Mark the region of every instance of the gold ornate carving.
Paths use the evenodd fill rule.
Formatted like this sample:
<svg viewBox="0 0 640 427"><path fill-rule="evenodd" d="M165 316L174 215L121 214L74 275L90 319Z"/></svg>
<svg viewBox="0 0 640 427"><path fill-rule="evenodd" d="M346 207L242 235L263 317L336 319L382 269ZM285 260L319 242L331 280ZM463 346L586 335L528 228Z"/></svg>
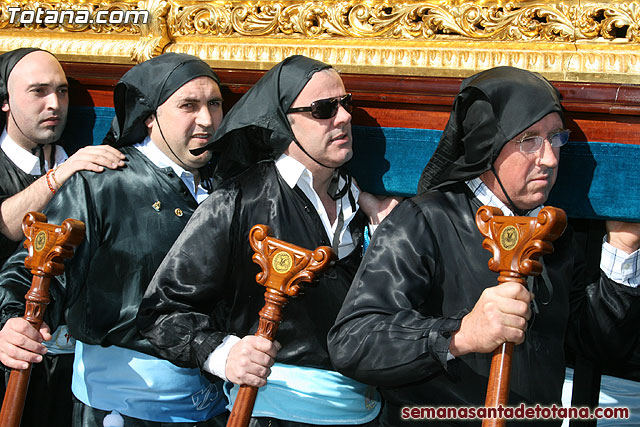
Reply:
<svg viewBox="0 0 640 427"><path fill-rule="evenodd" d="M169 3L162 0L148 0L139 2L140 10L148 10L150 14L149 20L146 25L141 25L141 38L132 53L132 59L138 63L163 53L165 46L171 42L167 29L166 18L169 8Z"/></svg>
<svg viewBox="0 0 640 427"><path fill-rule="evenodd" d="M176 36L195 35L249 36L254 37L271 36L334 37L412 39L449 39L456 36L476 40L524 40L567 41L626 38L631 41L638 40L638 2L611 3L599 2L502 2L412 1L400 3L386 1L374 2L361 0L312 2L291 1L179 2L173 1L169 22L170 32Z"/></svg>
<svg viewBox="0 0 640 427"><path fill-rule="evenodd" d="M140 34L139 25L122 23L118 24L98 23L96 17L99 11L105 11L109 12L118 11L124 12L138 9L138 2L126 1L116 2L80 2L76 1L58 2L34 2L30 1L2 2L0 9L1 13L0 28L23 28L27 30L50 30L56 32L81 32L90 31L96 33L119 33ZM15 13L16 18L23 11L31 11L36 12L39 8L45 12L41 14L38 24L35 18L26 23L20 23L17 19L12 24L10 20L11 14L8 8L19 8L20 12ZM61 15L61 11L74 11L73 16L88 17L88 22L69 22L68 15ZM46 11L57 11L62 18L53 22L47 22ZM88 12L87 16L82 12Z"/></svg>
<svg viewBox="0 0 640 427"><path fill-rule="evenodd" d="M110 2L72 0L63 2L42 2L34 1L0 2L0 50L11 50L19 47L36 46L46 49L58 55L65 60L109 62L140 62L163 52L163 48L170 42L167 32L165 17L168 10L168 2L157 0L145 0L141 1L129 0ZM104 18L108 16L122 18L127 15L129 20L118 23L109 23ZM23 14L36 14L40 10L40 16L35 18L31 15L20 20ZM75 21L68 20L70 15L74 17ZM19 9L12 13L10 8Z"/></svg>
<svg viewBox="0 0 640 427"><path fill-rule="evenodd" d="M185 4L181 2L173 2L167 21L170 33L175 36L196 35L210 35L214 36L223 35L231 35L233 30L231 23L232 8L230 4L226 5L219 5L211 3Z"/></svg>
<svg viewBox="0 0 640 427"><path fill-rule="evenodd" d="M373 0L319 1L287 0L276 1L124 0L114 2L78 0L40 2L32 1L5 2L0 0L0 51L30 45L45 47L67 60L114 62L138 62L166 51L194 53L209 61L213 66L249 69L266 69L290 54L301 53L332 63L347 72L386 73L413 75L466 76L479 70L498 65L514 65L538 71L555 80L604 81L626 83L635 82L640 74L640 1L605 2L561 1L522 2L445 0L396 2ZM99 11L150 11L147 24L10 24L8 6L33 11L38 7L50 10L90 10L93 17Z"/></svg>

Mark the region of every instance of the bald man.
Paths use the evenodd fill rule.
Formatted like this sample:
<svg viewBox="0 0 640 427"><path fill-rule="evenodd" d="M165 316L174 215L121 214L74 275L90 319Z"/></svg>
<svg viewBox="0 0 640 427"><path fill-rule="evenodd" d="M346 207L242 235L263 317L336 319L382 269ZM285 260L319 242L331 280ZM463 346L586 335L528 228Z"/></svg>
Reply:
<svg viewBox="0 0 640 427"><path fill-rule="evenodd" d="M63 69L55 57L48 52L33 48L22 48L0 55L0 128L2 132L0 139L0 229L1 236L0 265L15 250L22 238L21 222L25 212L42 210L62 184L78 170L101 172L105 168L116 168L124 165L124 156L115 148L108 146L86 146L67 159L67 154L61 146L56 144L66 124L68 105L68 84Z"/></svg>
<svg viewBox="0 0 640 427"><path fill-rule="evenodd" d="M68 105L68 83L61 65L51 53L35 48L22 48L0 55L0 195L0 267L16 249L22 239L21 220L28 211L41 211L63 184L77 171L86 170L100 172L106 168L116 168L124 165L124 156L115 148L108 146L90 146L83 148L70 157L61 146L56 144L66 124ZM71 370L73 361L74 341L70 337L64 325L45 335L47 352L42 358L42 362L34 365L21 426L70 425L72 401L71 396ZM4 394L4 381L0 381L0 395ZM9 370L2 364L8 380Z"/></svg>

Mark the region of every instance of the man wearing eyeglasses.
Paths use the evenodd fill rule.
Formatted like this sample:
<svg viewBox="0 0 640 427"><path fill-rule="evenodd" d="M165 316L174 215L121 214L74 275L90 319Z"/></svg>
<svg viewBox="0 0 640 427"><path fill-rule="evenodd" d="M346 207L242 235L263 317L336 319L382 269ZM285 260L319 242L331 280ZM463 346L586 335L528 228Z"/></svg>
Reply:
<svg viewBox="0 0 640 427"><path fill-rule="evenodd" d="M464 80L439 144L421 177L418 196L401 203L378 228L329 336L329 351L335 367L345 375L379 386L385 403L379 424L394 427L412 419L411 407L483 407L493 350L506 341L516 343L512 358L509 405L560 405L565 368L564 344L592 359L613 360L626 357L637 341L640 310L639 225L610 222L602 253L601 278L592 283L583 277L585 263L575 245L570 227L554 244L554 253L542 257L543 271L525 287L513 281L496 286L498 276L486 266L491 254L482 247L483 238L475 224L475 213L483 204L500 208L505 215L537 215L556 180L561 146L568 142L559 95L554 87L538 74L510 67L495 67ZM461 419L439 420L443 424L459 425ZM508 426L516 425L519 420L508 420Z"/></svg>
<svg viewBox="0 0 640 427"><path fill-rule="evenodd" d="M227 114L215 136L214 149L219 152L215 177L221 184L199 208L157 271L139 310L138 324L142 332L165 357L181 366L199 367L226 380L225 388L232 406L240 384L260 387L250 426L373 425L380 408L380 400L375 389L345 377L333 370L327 350L326 338L362 257L365 224L378 222L398 201L379 198L360 192L342 166L352 157L351 100L338 73L328 65L303 56L293 56L278 64L263 76ZM253 252L248 241L249 230L256 224L268 224L274 237L308 249L324 245L333 247L338 260L319 276L319 285L306 288L304 295L287 305L275 342L253 336L258 326L258 313L264 304L264 289L255 282L260 268L252 260ZM211 316L212 310L228 313L224 316Z"/></svg>

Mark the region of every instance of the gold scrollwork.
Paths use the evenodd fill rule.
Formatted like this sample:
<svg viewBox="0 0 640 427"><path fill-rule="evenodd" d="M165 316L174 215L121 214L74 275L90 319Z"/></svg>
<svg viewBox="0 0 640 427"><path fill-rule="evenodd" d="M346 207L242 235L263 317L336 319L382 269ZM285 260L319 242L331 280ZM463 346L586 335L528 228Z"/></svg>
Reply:
<svg viewBox="0 0 640 427"><path fill-rule="evenodd" d="M134 61L138 63L163 53L164 48L172 41L168 33L166 18L170 5L167 1L161 0L145 0L138 2L141 9L149 11L149 19L147 23L141 27L141 37L133 51L131 57Z"/></svg>
<svg viewBox="0 0 640 427"><path fill-rule="evenodd" d="M621 3L604 6L600 5L588 6L579 11L580 15L577 22L582 34L589 38L597 38L599 35L608 40L613 40L624 34L624 38L632 42L640 42L639 25L640 27L640 4L636 2L630 3Z"/></svg>
<svg viewBox="0 0 640 427"><path fill-rule="evenodd" d="M268 36L295 35L307 37L336 37L412 39L440 39L458 36L476 40L523 40L568 41L625 38L630 41L637 41L639 24L637 2L612 4L607 2L586 4L575 2L513 3L469 2L461 3L446 1L392 3L352 0L333 2L268 1L250 2L244 1L173 4L169 26L171 34L180 35Z"/></svg>
<svg viewBox="0 0 640 427"><path fill-rule="evenodd" d="M0 28L23 28L27 30L50 30L72 32L82 32L89 31L97 33L113 33L140 34L140 25L133 23L99 23L96 17L99 12L111 13L115 11L130 12L138 9L138 2L127 1L111 2L41 2L25 1L21 2L0 3ZM36 12L40 8L45 14L49 11L57 12L60 17L52 22L46 16L39 18L40 23L35 19L30 19L28 23L21 22L17 19L11 22L9 8L17 8L21 11L15 17L26 11ZM86 20L69 21L69 16L85 16L84 12L88 12ZM68 14L62 14L63 11L72 11L74 15Z"/></svg>
<svg viewBox="0 0 640 427"><path fill-rule="evenodd" d="M11 2L0 2L0 31L8 30L13 37L20 32L25 35L20 42L7 40L7 43L0 43L0 48L4 50L25 46L39 46L59 54L97 55L101 57L124 57L134 62L140 62L162 53L165 46L172 40L168 37L165 17L169 7L167 1L157 0L123 0L115 2L74 0L63 2L43 2L33 1ZM28 21L15 19L25 13L35 13L41 10L40 18L36 19L31 15ZM120 17L127 16L129 20L119 23L108 22L107 17L116 15ZM15 8L20 11L13 14L13 22L11 22L12 15L9 8ZM56 12L55 19L46 19L54 16L49 12ZM73 16L75 21L70 21L68 16ZM123 48L129 53L123 55ZM99 13L103 19L98 19Z"/></svg>
<svg viewBox="0 0 640 427"><path fill-rule="evenodd" d="M100 0L49 0L43 4L35 0L13 1L0 0L0 51L26 46L39 46L60 55L65 60L136 63L168 51L194 53L216 66L249 69L265 69L287 56L296 53L308 55L332 63L347 72L450 76L461 77L496 65L512 65L541 72L547 77L558 80L604 81L623 83L635 82L640 75L640 0L615 2L571 0L512 1L496 0L442 0L393 2L389 0L122 0L111 2ZM135 24L78 23L44 24L9 22L9 6L25 10L89 10L93 16L100 11L148 11L148 22Z"/></svg>
<svg viewBox="0 0 640 427"><path fill-rule="evenodd" d="M183 4L173 2L167 20L169 31L171 34L180 36L189 35L232 35L232 30L231 19L232 9L230 5L226 4L221 5L213 3L183 5Z"/></svg>

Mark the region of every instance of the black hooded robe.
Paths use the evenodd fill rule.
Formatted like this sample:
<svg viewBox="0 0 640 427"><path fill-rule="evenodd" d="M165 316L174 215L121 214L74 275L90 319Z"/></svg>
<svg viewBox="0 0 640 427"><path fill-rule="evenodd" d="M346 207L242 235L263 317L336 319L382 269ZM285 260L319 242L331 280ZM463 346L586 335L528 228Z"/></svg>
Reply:
<svg viewBox="0 0 640 427"><path fill-rule="evenodd" d="M492 254L482 247L483 237L475 225L475 212L482 206L465 182L489 170L505 144L548 114L562 112L558 91L547 81L537 74L511 67L497 67L472 76L463 82L438 148L424 170L419 186L419 195L400 204L377 229L334 327L329 334L329 347L332 360L339 371L364 383L379 385L386 403L381 416L381 424L387 426L403 425L401 408L413 406L483 408L492 354L471 353L448 361L448 351L452 332L459 330L462 317L472 310L484 289L496 285L498 274L490 271L487 264ZM582 251L576 250L571 227L553 244L554 252L543 257L545 272L532 283L538 314L533 309L524 343L515 347L512 359L509 405L559 405L565 369L564 344L592 359L624 359L638 341L637 320L640 313L640 289L616 284L603 275L594 283L587 282ZM517 420L508 420L509 426L518 424ZM460 420L448 420L450 425Z"/></svg>
<svg viewBox="0 0 640 427"><path fill-rule="evenodd" d="M179 366L203 368L204 362L227 335L246 336L257 330L260 309L264 306L264 288L256 283L256 274L261 270L252 260L253 251L248 240L249 230L256 224L268 224L274 237L311 250L322 245L331 246L331 241L314 206L299 188L292 189L280 176L274 162L295 138L286 117L286 112L314 73L331 67L320 62L301 56L292 56L271 69L227 114L216 134L215 149L221 152L215 176L221 183L206 201L202 203L156 273L141 305L138 317L140 330L157 348L162 355ZM275 362L333 370L327 350L326 338L361 260L365 217L359 210L349 225L355 250L319 275L317 286L305 286L304 295L287 303L276 338L282 345ZM300 425L294 421L285 425Z"/></svg>
<svg viewBox="0 0 640 427"><path fill-rule="evenodd" d="M51 301L46 310L44 320L53 329L64 320L73 337L85 344L122 347L158 357L152 346L139 334L135 322L139 302L157 267L197 207L197 203L182 180L170 167L158 168L145 155L132 145L144 139L144 119L186 82L196 77L207 76L218 82L217 77L205 63L190 55L170 53L157 57L130 70L117 85L115 103L119 121L115 122L110 141L127 157L125 168L117 170L106 169L101 173L82 171L75 173L55 195L43 212L50 223L59 224L69 217L85 222L86 229L85 238L65 265L64 274L53 279L50 288ZM0 275L0 324L24 313L24 296L31 283L30 273L23 267L27 249L21 249L8 259ZM206 397L208 403L197 409L198 416L220 406L224 399L212 394ZM74 425L101 425L102 420L89 420L92 415L83 404L84 412L73 420ZM144 83L150 68L158 79ZM218 416L207 422L217 426ZM200 403L194 400L194 412Z"/></svg>
<svg viewBox="0 0 640 427"><path fill-rule="evenodd" d="M0 150L0 204L5 200L23 190L38 179L39 177L34 175L28 174L23 171L8 158L4 151ZM7 259L16 249L21 242L15 242L0 233L0 266L2 266Z"/></svg>
<svg viewBox="0 0 640 427"><path fill-rule="evenodd" d="M117 345L154 355L149 343L137 333L134 322L137 305L155 270L197 206L189 190L170 168L157 168L136 148L124 147L120 149L127 157L126 169L118 170L106 170L99 174L83 171L74 174L53 198L43 212L50 223L59 224L67 218L75 218L86 224L86 237L75 251L73 258L66 263L63 275L52 279L51 292L52 300L45 313L45 320L53 329L65 315L71 335L87 344L104 345ZM30 274L23 265L27 250L23 248L9 258L0 275L0 304L3 324L7 319L24 313L24 296L31 283ZM154 209L155 202L160 202L159 210ZM181 210L180 217L175 213L176 208Z"/></svg>
<svg viewBox="0 0 640 427"><path fill-rule="evenodd" d="M402 425L400 408L407 406L483 406L492 354L472 353L447 361L447 354L452 332L459 329L462 317L472 309L484 289L497 284L498 274L490 271L487 264L491 254L482 247L483 238L475 224L475 213L481 204L462 182L404 201L378 228L329 338L332 360L340 372L365 383L379 385L385 402L380 424L387 426ZM638 315L640 290L616 284L603 276L597 283L587 284L580 279L585 264L574 256L581 252L573 250L572 232L569 228L560 239L554 242L554 253L542 257L554 290L550 296L548 287L539 281L534 289L539 313L533 315L524 343L515 347L512 359L509 405L527 404L560 405L565 368L564 340L589 357L609 360L628 354L635 341L624 337L637 337L636 324L625 321Z"/></svg>
<svg viewBox="0 0 640 427"><path fill-rule="evenodd" d="M127 158L126 167L120 171L107 169L100 174L83 171L74 174L54 197L43 212L51 223L59 224L70 217L83 221L86 226L86 237L75 251L73 258L66 262L64 274L51 280L51 301L45 313L45 322L54 328L64 319L73 337L85 344L122 347L159 357L154 349L136 328L135 319L139 303L157 267L197 207L197 203L181 179L169 168L157 168L136 147L124 147L120 149ZM24 312L24 296L30 285L30 275L23 265L26 249L22 249L10 257L0 275L0 291L1 323Z"/></svg>
<svg viewBox="0 0 640 427"><path fill-rule="evenodd" d="M49 354L44 357L42 363L33 366L21 422L22 427L39 426L49 423L64 425L69 424L72 405L70 388L73 354ZM0 203L23 190L36 181L40 177L23 172L0 148ZM21 48L6 53L0 56L0 105L8 98L7 81L10 74L17 63L27 55L33 52L42 50L37 48ZM4 264L11 254L20 246L22 242L15 242L0 233L0 267ZM2 366L5 376L4 383L0 388L0 397L3 397L9 380L10 372L6 367ZM5 129L6 113L0 111L0 134ZM55 402L48 398L53 391L59 399ZM53 145L52 160L55 155L55 145ZM40 159L44 168L43 158Z"/></svg>
<svg viewBox="0 0 640 427"><path fill-rule="evenodd" d="M253 251L248 240L249 230L256 224L267 224L279 239L309 249L331 243L311 202L300 192L290 188L279 175L273 162L264 161L242 174L233 181L220 187L201 205L159 268L140 307L139 322L143 334L151 340L163 356L180 366L202 368L206 359L228 334L234 334L241 337L256 332L258 324L258 313L264 305L264 288L256 283L256 275L261 269L252 260ZM320 275L317 286L306 286L303 296L291 300L284 310L284 320L279 326L277 338L283 347L277 355L276 362L332 370L326 346L326 334L332 325L360 261L362 252L364 217L360 212L349 225L356 249ZM216 313L228 313L223 320Z"/></svg>

